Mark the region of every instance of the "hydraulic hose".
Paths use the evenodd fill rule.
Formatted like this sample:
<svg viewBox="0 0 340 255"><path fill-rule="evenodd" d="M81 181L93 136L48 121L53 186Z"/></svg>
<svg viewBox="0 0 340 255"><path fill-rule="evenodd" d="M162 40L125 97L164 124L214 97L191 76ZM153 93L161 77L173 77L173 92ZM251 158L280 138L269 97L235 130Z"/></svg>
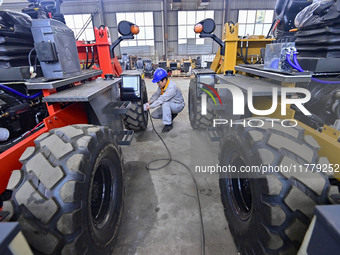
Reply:
<svg viewBox="0 0 340 255"><path fill-rule="evenodd" d="M170 164L171 162L175 162L183 166L189 173L194 183L196 192L198 210L199 212L200 221L201 233L201 255L205 255L205 236L204 229L202 212L200 199L199 195L198 186L197 182L192 172L191 172L189 167L185 164L177 160L173 159L170 151L168 147L163 139L156 130L150 113L148 109L148 112L152 126L153 130L160 139L167 151L169 157L168 158L160 159L153 160L147 163L146 168L149 170L159 170ZM152 168L151 169L150 164L160 161L166 161L166 162L163 166L159 167Z"/></svg>
<svg viewBox="0 0 340 255"><path fill-rule="evenodd" d="M290 59L290 55L288 52L286 58L289 64L294 68L300 72L305 72L299 64L297 59L297 55L295 51L294 53L293 58L294 63L292 63ZM311 79L316 82L324 84L340 84L340 81L328 81L322 80L312 77Z"/></svg>
<svg viewBox="0 0 340 255"><path fill-rule="evenodd" d="M3 89L4 89L16 95L29 100L32 99L33 99L41 95L42 93L43 92L39 92L31 96L28 96L21 93L13 89L2 84L0 84L0 88Z"/></svg>
<svg viewBox="0 0 340 255"><path fill-rule="evenodd" d="M88 69L89 56L88 47L86 46L85 50L86 48L86 60L85 69Z"/></svg>
<svg viewBox="0 0 340 255"><path fill-rule="evenodd" d="M241 59L244 64L246 64L246 60L241 56L239 52L237 52L237 56Z"/></svg>
<svg viewBox="0 0 340 255"><path fill-rule="evenodd" d="M89 67L90 69L94 64L94 50L93 46L91 46L91 50L92 58L91 63Z"/></svg>
<svg viewBox="0 0 340 255"><path fill-rule="evenodd" d="M298 67L292 62L290 58L291 54L289 53L286 54L286 59L290 66L291 66L300 72L304 72L298 69L300 68Z"/></svg>
<svg viewBox="0 0 340 255"><path fill-rule="evenodd" d="M326 81L322 80L312 77L312 80L318 82L318 83L327 84L340 84L340 81Z"/></svg>
<svg viewBox="0 0 340 255"><path fill-rule="evenodd" d="M156 130L154 126L154 124L150 113L148 109L148 112L149 116L152 126L153 130L160 139L162 142L167 151L169 158L165 159L159 159L153 160L147 163L146 168L149 170L159 170L165 167L170 164L172 160L172 156L170 151L162 137L159 134ZM167 162L163 165L159 167L152 168L150 165L156 162L160 162L158 161L165 161Z"/></svg>
<svg viewBox="0 0 340 255"><path fill-rule="evenodd" d="M241 42L240 50L241 54L242 59L241 57L242 61L246 64L250 64L249 63L245 57L244 58L243 51L243 41L241 41Z"/></svg>
<svg viewBox="0 0 340 255"><path fill-rule="evenodd" d="M299 64L297 60L297 55L294 51L293 58L293 60L297 70L301 72L305 72L304 71L300 65Z"/></svg>

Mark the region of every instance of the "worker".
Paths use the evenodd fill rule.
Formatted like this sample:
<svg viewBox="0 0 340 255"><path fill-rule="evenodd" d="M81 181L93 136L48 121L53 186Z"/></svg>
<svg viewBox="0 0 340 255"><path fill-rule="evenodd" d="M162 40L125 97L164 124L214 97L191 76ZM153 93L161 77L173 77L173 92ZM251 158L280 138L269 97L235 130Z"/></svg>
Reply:
<svg viewBox="0 0 340 255"><path fill-rule="evenodd" d="M175 117L182 111L185 105L184 100L182 94L180 90L174 82L169 80L167 72L163 68L158 68L155 72L152 82L157 83L158 87L157 91L152 96L149 102L144 107L146 110L151 109L158 108L152 112L151 117L155 119L162 119L164 126L162 132L165 133L169 132L173 127L172 122Z"/></svg>

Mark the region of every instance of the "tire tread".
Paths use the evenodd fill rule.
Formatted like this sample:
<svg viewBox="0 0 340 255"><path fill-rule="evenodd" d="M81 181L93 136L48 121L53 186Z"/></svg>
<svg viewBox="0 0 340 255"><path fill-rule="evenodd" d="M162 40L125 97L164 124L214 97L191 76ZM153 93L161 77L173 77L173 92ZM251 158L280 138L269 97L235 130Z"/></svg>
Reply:
<svg viewBox="0 0 340 255"><path fill-rule="evenodd" d="M262 226L269 235L267 242L264 242L256 248L262 247L263 251L257 254L266 254L270 253L281 254L291 253L294 249L295 253L299 247L313 215L313 210L316 205L329 204L332 202L329 198L334 189L330 189L331 186L327 175L322 173L315 173L311 171L301 174L278 172L268 173L264 176L268 186L259 188L261 192L260 197L263 204L262 208L266 208L270 216L269 218L263 218ZM269 164L273 166L282 165L299 165L323 162L328 162L327 158L319 158L318 154L319 146L312 136L304 136L304 130L300 127L283 128L269 127L267 122L265 127L243 127L241 126L230 128L223 140L219 157L222 163L223 152L232 137L238 137L237 140L241 143L248 144L252 144L248 149L250 153L261 159L264 164ZM237 247L241 247L245 242L237 233L237 229L233 226L233 222L228 222ZM226 209L227 197L221 181L224 177L220 181L222 203ZM249 245L242 254L246 254L250 252ZM229 213L225 209L226 217L228 221ZM302 149L298 150L291 149L298 146ZM270 153L274 156L269 157Z"/></svg>
<svg viewBox="0 0 340 255"><path fill-rule="evenodd" d="M23 177L20 183L14 191L10 203L17 209L13 215L12 220L19 221L22 226L23 232L26 238L34 250L43 254L84 254L84 244L80 244L80 241L87 243L83 238L84 232L82 229L83 223L81 220L80 210L82 207L81 198L85 177L90 173L85 172L83 165L88 163L91 156L90 151L96 148L98 143L107 137L115 147L122 167L123 164L115 135L105 127L101 127L90 125L74 125L52 130L47 134L43 134L35 140L36 147L31 147L26 150L22 158L23 166L22 173ZM119 213L119 220L116 227L118 228L122 212L122 203ZM18 176L16 172L14 176Z"/></svg>

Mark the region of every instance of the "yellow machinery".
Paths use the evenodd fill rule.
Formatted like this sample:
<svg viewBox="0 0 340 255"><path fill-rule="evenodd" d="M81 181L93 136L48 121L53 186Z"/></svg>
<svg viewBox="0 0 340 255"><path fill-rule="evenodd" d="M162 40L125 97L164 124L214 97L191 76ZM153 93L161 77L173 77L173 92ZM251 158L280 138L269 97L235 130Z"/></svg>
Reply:
<svg viewBox="0 0 340 255"><path fill-rule="evenodd" d="M212 140L220 140L219 164L220 174L219 182L224 212L237 247L241 254L296 254L314 215L314 206L340 203L340 89L333 77L333 84L327 75L321 83L309 72L294 72L290 66L288 70L269 70L259 63L262 56L261 49L272 43L273 39L255 38L239 39L238 34L238 25L231 22L225 23L223 39L219 39L213 33L216 25L212 19L205 19L195 25L194 31L202 38L211 38L221 46L211 66L211 70L197 70L189 86L189 117L192 128L207 128ZM284 64L291 62L290 53L297 51L292 47L285 46L283 53L279 52L278 62L281 68ZM267 110L269 114L260 114Z"/></svg>
<svg viewBox="0 0 340 255"><path fill-rule="evenodd" d="M171 70L172 74L172 76L176 76L178 77L183 75L187 75L189 72L191 66L191 69L195 68L195 65L189 56L189 59L183 59L183 57L180 61L176 60L170 60L168 59L166 63L167 65L167 70Z"/></svg>
<svg viewBox="0 0 340 255"><path fill-rule="evenodd" d="M168 59L167 62L167 68L171 70L175 70L178 69L179 71L180 67L180 62L176 60L172 60Z"/></svg>
<svg viewBox="0 0 340 255"><path fill-rule="evenodd" d="M265 39L264 36L253 36L249 38L245 39L240 39L238 36L238 24L226 23L224 26L224 31L223 35L222 40L225 44L225 51L224 55L220 55L220 51L218 51L210 68L218 74L231 70L235 73L235 66L242 63L247 62L251 64L257 63L261 63L261 49L265 48L266 44L271 43L274 39ZM242 59L243 51L247 51L248 54Z"/></svg>
<svg viewBox="0 0 340 255"><path fill-rule="evenodd" d="M244 74L250 74L257 77L262 77L256 72L251 72L251 70L244 68L234 68L240 64L245 64L242 59L241 52L247 50L244 48L248 48L248 54L247 61L252 64L258 61L261 57L261 49L265 48L267 44L275 40L276 39L264 39L264 36L253 36L248 39L240 39L238 36L238 24L233 24L229 22L224 25L224 31L222 41L225 42L225 52L222 56L218 50L210 69L219 74L225 74L225 72L231 70L235 73L237 71ZM304 128L306 135L312 135L315 140L317 141L321 148L318 154L323 157L327 157L331 164L339 165L340 145L339 141L340 137L340 132L329 125L325 125L318 131L298 121L299 125ZM254 100L254 106L258 109L268 109L271 104L271 98L265 97L256 97ZM287 118L287 116L282 116L278 110L267 117L282 119ZM296 82L283 82L280 84L284 87L295 87ZM290 115L289 117L293 119L295 115L295 110L289 109L288 111ZM335 177L340 180L340 169L334 173ZM290 104L286 107L290 108ZM279 103L278 108L281 107ZM280 103L280 98L278 100Z"/></svg>

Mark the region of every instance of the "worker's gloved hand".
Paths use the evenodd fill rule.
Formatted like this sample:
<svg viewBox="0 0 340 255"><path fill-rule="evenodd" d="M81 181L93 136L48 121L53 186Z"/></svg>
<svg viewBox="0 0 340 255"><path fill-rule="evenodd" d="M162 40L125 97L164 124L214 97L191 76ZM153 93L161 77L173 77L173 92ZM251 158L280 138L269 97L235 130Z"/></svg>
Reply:
<svg viewBox="0 0 340 255"><path fill-rule="evenodd" d="M150 107L149 103L145 103L143 106L145 112L146 111L151 108Z"/></svg>

